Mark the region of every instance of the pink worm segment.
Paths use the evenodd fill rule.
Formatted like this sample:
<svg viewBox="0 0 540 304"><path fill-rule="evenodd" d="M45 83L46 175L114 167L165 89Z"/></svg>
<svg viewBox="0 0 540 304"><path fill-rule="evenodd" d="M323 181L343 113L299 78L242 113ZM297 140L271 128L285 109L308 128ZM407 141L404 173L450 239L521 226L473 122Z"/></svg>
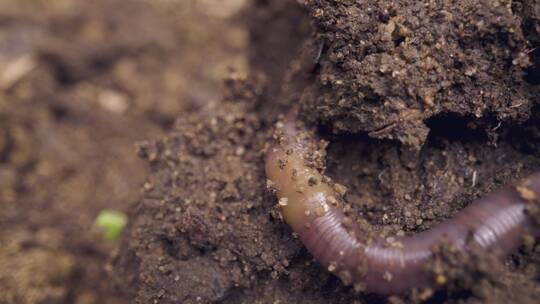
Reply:
<svg viewBox="0 0 540 304"><path fill-rule="evenodd" d="M277 143L268 149L266 156L266 175L276 190L284 219L292 227L311 254L324 266L341 278L346 285L353 285L355 289L382 294L397 294L412 288L436 287L436 283L427 268L427 263L432 255L432 249L443 242L452 243L460 250L467 250L472 242L484 249L493 251L501 255L506 255L518 247L524 234L538 235L538 229L533 228L529 217L526 213L526 204L540 197L540 173L533 174L515 187L507 187L490 194L472 203L454 217L429 230L408 236L369 240L361 231L343 212L343 202L340 194L329 184L325 176L308 164L318 140L315 135L296 122L296 115L293 111L288 114L283 123L278 123L276 135Z"/></svg>

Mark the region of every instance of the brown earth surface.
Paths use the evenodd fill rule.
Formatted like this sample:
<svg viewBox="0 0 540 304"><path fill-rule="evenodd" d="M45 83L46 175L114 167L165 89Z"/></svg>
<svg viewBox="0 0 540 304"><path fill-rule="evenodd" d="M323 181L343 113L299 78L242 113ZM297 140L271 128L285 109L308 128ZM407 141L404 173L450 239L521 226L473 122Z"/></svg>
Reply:
<svg viewBox="0 0 540 304"><path fill-rule="evenodd" d="M327 173L336 181L349 187L346 197L358 216L369 220L379 232L412 233L425 230L459 211L476 198L540 168L540 105L538 101L540 3L533 1L415 1L332 1L328 0L178 1L0 1L0 203L0 303L490 303L535 303L540 295L540 244L528 242L502 262L483 252L457 257L442 249L437 254L450 283L438 292L416 291L389 298L354 292L316 263L280 217L275 198L266 188L262 157L278 115L294 104L300 104L303 118L319 127L321 136L328 141ZM93 226L97 213L106 208L127 212L130 221L120 243L105 242Z"/></svg>
<svg viewBox="0 0 540 304"><path fill-rule="evenodd" d="M82 1L62 0L48 1L26 0L20 1L0 0L0 204L0 303L131 303L117 296L105 267L110 253L118 248L118 244L104 241L94 226L95 217L102 209L113 209L125 212L139 198L140 188L148 172L147 165L136 155L136 141L158 136L171 127L176 118L218 98L222 80L230 66L242 71L247 68L247 31L231 18L238 10L242 1L228 1L220 6L208 1L193 2L185 1Z"/></svg>

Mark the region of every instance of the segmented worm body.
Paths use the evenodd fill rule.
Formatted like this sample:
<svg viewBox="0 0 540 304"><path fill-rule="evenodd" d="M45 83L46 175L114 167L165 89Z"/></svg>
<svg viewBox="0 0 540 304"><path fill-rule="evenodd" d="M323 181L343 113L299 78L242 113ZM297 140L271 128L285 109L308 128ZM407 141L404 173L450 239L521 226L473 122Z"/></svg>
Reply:
<svg viewBox="0 0 540 304"><path fill-rule="evenodd" d="M444 241L454 245L459 250L468 250L472 243L484 249L505 255L518 247L524 234L537 234L538 229L534 228L526 212L526 204L540 197L540 173L533 174L517 186L507 187L486 196L472 203L454 217L429 230L409 236L397 236L389 238L367 237L366 228L362 231L343 211L344 204L339 189L329 183L329 179L316 169L315 162L324 158L324 148L317 147L319 141L313 132L305 128L296 118L295 112L291 111L283 122L278 123L275 136L276 142L266 153L266 176L276 190L284 220L292 227L308 250L322 265L335 274L347 285L353 285L355 289L382 294L397 294L412 288L435 287L436 283L427 267L433 248Z"/></svg>

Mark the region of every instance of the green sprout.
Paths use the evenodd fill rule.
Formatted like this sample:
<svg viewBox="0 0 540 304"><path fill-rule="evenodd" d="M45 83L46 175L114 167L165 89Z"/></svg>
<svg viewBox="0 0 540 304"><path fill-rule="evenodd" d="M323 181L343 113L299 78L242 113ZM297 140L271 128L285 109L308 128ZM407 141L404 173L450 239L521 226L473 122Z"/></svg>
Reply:
<svg viewBox="0 0 540 304"><path fill-rule="evenodd" d="M123 213L117 211L111 210L102 210L97 217L95 222L96 226L100 228L103 232L103 236L106 240L113 241L118 240L123 230L127 223L127 216Z"/></svg>

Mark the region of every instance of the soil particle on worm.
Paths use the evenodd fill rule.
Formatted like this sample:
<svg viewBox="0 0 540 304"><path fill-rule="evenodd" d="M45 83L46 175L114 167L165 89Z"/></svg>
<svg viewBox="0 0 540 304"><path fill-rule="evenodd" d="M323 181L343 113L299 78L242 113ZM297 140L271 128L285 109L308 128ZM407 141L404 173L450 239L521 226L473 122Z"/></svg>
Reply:
<svg viewBox="0 0 540 304"><path fill-rule="evenodd" d="M500 123L517 123L527 119L536 100L523 76L531 64L529 56L534 47L525 37L523 28L534 37L537 28L530 29L535 17L530 17L527 24L522 22L520 2L502 1L336 1L314 0L306 2L316 28L316 37L324 44L315 81L305 94L302 103L305 117L328 124L335 132L367 133L374 138L394 139L418 150L425 141L429 130L425 123L430 118L445 114L474 117L485 130ZM526 1L526 7L535 5Z"/></svg>

